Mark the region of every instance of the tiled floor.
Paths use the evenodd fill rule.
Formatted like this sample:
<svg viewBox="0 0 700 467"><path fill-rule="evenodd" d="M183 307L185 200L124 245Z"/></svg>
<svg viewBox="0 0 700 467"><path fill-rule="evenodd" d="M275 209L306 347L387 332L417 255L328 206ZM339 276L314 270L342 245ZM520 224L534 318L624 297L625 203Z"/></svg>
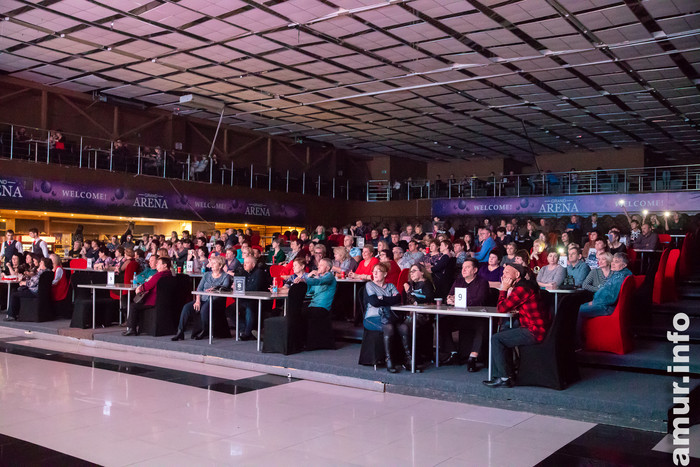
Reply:
<svg viewBox="0 0 700 467"><path fill-rule="evenodd" d="M380 393L308 381L298 381L254 372L174 359L90 348L67 343L0 335L0 393L0 455L0 465L36 465L35 459L49 459L45 465L80 465L81 460L102 465L154 465L158 466L197 465L425 465L486 466L585 465L645 458L662 439L663 434L639 432L546 416L394 394ZM662 465L670 456L653 450L654 465Z"/></svg>

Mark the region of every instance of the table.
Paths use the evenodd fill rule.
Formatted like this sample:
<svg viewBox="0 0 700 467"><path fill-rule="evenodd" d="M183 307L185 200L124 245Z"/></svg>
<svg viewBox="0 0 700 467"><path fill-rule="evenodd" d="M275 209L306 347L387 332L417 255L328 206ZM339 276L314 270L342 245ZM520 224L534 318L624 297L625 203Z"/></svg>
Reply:
<svg viewBox="0 0 700 467"><path fill-rule="evenodd" d="M558 309L558 294L567 294L576 293L581 291L584 289L578 288L574 289L541 289L553 294L554 294L554 313L556 316Z"/></svg>
<svg viewBox="0 0 700 467"><path fill-rule="evenodd" d="M679 239L684 239L686 236L686 234L670 234L670 237L673 239L674 243L675 246L679 246Z"/></svg>
<svg viewBox="0 0 700 467"><path fill-rule="evenodd" d="M9 286L8 287L7 303L5 311L7 312L9 310L10 300L11 289L13 284L17 284L21 282L21 279L17 278L18 279L12 279L10 280L4 279L0 281L1 283L5 283Z"/></svg>
<svg viewBox="0 0 700 467"><path fill-rule="evenodd" d="M357 296L357 292L356 290L357 284L369 282L369 279L339 278L335 278L337 283L353 283L353 319L357 318L356 300Z"/></svg>
<svg viewBox="0 0 700 467"><path fill-rule="evenodd" d="M130 292L138 287L132 284L117 283L113 285L103 284L78 284L77 287L80 288L92 289L92 328L95 329L95 311L96 303L95 290L97 289L121 291L127 291L127 319L130 311ZM121 312L119 315L119 324L121 324Z"/></svg>
<svg viewBox="0 0 700 467"><path fill-rule="evenodd" d="M258 319L257 342L257 350L260 351L261 323L262 302L279 299L284 301L284 312L286 315L286 304L287 294L273 293L265 291L250 291L241 293L227 292L220 292L196 291L191 292L194 295L207 295L211 301L213 297L244 299L253 299L258 300ZM212 335L213 329L213 308L210 303L209 310L209 344L213 344L213 339ZM236 300L236 341L239 341L239 300Z"/></svg>
<svg viewBox="0 0 700 467"><path fill-rule="evenodd" d="M489 318L489 344L488 367L488 379L491 380L492 376L492 364L491 357L492 349L491 336L493 332L493 319L506 317L510 318L512 323L512 317L518 314L511 312L503 313L497 312L497 307L481 307L461 308L457 308L453 306L442 306L439 308L434 304L429 305L415 305L391 306L392 310L419 313L432 314L436 315L436 333L438 337L436 340L436 367L439 367L439 315L466 317ZM416 328L416 318L412 319L412 354L411 371L415 374Z"/></svg>

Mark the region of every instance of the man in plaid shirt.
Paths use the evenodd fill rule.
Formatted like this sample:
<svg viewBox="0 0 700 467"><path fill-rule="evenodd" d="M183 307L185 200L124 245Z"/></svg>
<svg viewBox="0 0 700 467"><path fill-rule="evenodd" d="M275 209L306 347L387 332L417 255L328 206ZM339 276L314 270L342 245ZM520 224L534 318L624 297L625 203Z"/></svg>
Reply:
<svg viewBox="0 0 700 467"><path fill-rule="evenodd" d="M538 285L524 279L525 273L525 268L517 264L509 264L504 269L497 307L498 312L509 312L518 311L520 326L498 332L491 337L492 345L492 356L494 368L494 378L483 383L487 386L492 387L514 387L514 373L512 349L517 346L535 344L542 341L550 324L549 313L540 306Z"/></svg>

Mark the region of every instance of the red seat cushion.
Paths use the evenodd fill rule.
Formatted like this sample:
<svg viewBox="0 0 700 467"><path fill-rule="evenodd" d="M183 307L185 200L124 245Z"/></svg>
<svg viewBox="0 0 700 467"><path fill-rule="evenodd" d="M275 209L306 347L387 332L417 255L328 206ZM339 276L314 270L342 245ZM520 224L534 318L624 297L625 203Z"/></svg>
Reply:
<svg viewBox="0 0 700 467"><path fill-rule="evenodd" d="M629 329L629 323L628 316L631 311L633 295L636 288L636 280L634 276L629 276L623 282L616 307L611 315L592 318L585 321L583 327L587 350L609 352L617 354L625 354L632 350L633 344Z"/></svg>

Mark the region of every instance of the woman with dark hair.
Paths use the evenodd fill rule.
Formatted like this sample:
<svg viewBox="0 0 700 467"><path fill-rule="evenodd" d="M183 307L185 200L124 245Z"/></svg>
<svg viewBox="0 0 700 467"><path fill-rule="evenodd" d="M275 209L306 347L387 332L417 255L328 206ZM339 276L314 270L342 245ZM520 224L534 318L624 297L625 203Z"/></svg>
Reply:
<svg viewBox="0 0 700 467"><path fill-rule="evenodd" d="M20 298L26 298L37 297L39 288L40 277L45 273L49 273L53 276L53 262L51 258L47 257L37 257L38 264L36 272L26 279L20 282L20 287L10 295L10 303L5 321L16 321L19 315L20 307Z"/></svg>
<svg viewBox="0 0 700 467"><path fill-rule="evenodd" d="M17 277L21 274L20 270L20 266L24 260L24 258L19 252L15 252L12 256L9 262L6 263L3 270L3 276Z"/></svg>
<svg viewBox="0 0 700 467"><path fill-rule="evenodd" d="M489 282L489 286L493 288L499 288L503 269L500 265L500 259L498 253L494 251L491 251L488 258L487 263L481 264L479 271L479 276L483 278Z"/></svg>
<svg viewBox="0 0 700 467"><path fill-rule="evenodd" d="M409 305L417 305L433 303L435 295L435 289L430 272L426 269L424 265L419 263L411 266L409 270L409 280L404 284L401 292L404 304ZM433 335L432 325L433 319L432 315L420 314L414 314L413 316L409 316L405 325L409 330L412 329L412 319L416 319L416 371L423 371L419 368L425 360L430 361L432 351ZM407 337L404 346L406 357L405 365L411 365L411 353Z"/></svg>
<svg viewBox="0 0 700 467"><path fill-rule="evenodd" d="M453 270L450 266L453 262L453 258L449 257L452 250L452 244L448 239L441 242L434 240L430 242L430 255L424 258L424 263L427 270L431 273L436 292L436 297L445 299L451 285Z"/></svg>
<svg viewBox="0 0 700 467"><path fill-rule="evenodd" d="M398 331L404 342L408 342L408 329L405 323L405 313L392 311L390 306L401 304L401 298L395 286L385 281L389 269L385 263L380 263L375 265L372 271L372 280L365 285L363 301L366 305L364 321L365 330L382 330L387 371L391 373L397 373L398 369L394 366L391 356L391 340Z"/></svg>
<svg viewBox="0 0 700 467"><path fill-rule="evenodd" d="M103 246L98 249L98 257L93 264L93 268L97 270L104 270L109 268L113 264L113 259L109 255L109 248Z"/></svg>

